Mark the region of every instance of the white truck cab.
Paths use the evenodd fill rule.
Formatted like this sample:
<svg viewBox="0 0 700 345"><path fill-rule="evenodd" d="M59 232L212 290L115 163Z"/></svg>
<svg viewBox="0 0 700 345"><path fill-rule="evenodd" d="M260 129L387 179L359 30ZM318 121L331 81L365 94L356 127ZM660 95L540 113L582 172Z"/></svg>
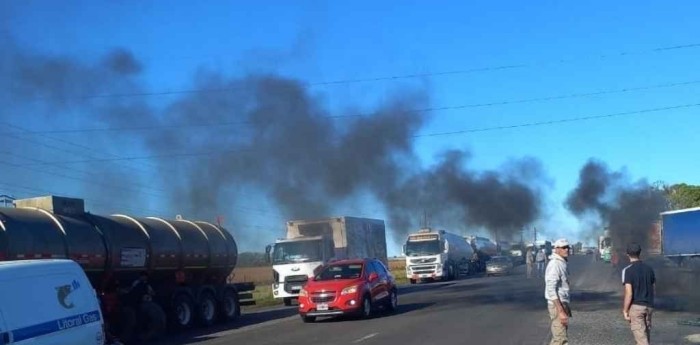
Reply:
<svg viewBox="0 0 700 345"><path fill-rule="evenodd" d="M0 344L25 345L103 345L105 341L103 326L103 319L96 293L81 267L72 260L25 260L21 261L0 261Z"/></svg>

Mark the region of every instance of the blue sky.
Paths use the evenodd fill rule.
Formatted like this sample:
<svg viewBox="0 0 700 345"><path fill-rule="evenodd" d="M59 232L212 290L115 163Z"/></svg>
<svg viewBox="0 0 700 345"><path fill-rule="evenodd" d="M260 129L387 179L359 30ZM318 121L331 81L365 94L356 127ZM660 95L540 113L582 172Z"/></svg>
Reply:
<svg viewBox="0 0 700 345"><path fill-rule="evenodd" d="M698 18L699 2L617 1L557 2L553 1L455 2L388 2L222 1L188 2L144 1L6 1L0 2L0 29L24 47L47 53L74 56L87 61L98 58L114 47L128 48L146 65L142 81L153 91L187 89L198 70L207 69L234 75L250 72L275 72L313 82L440 72L512 65L525 67L461 74L311 87L332 108L373 105L405 86L427 87L434 107L507 101L687 82L700 80L700 47L654 51L658 48L700 43ZM700 163L695 152L700 145L698 107L561 124L452 135L418 138L415 147L427 165L444 148L469 148L474 154L469 166L478 169L497 168L510 159L527 156L539 158L554 183L548 201L555 207L545 221L551 236L570 234L578 224L559 204L576 183L578 170L591 156L603 160L616 169L626 169L633 178L700 184ZM484 128L700 103L697 83L683 86L556 100L434 112L425 133ZM21 125L40 130L43 125L28 118ZM65 138L85 144L89 139L72 136ZM51 186L60 189L60 181Z"/></svg>

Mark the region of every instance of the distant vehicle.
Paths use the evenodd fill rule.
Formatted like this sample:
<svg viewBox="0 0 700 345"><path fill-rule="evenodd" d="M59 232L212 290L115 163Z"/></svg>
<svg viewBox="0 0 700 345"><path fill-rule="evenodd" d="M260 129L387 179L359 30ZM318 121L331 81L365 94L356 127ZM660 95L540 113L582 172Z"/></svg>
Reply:
<svg viewBox="0 0 700 345"><path fill-rule="evenodd" d="M586 255L594 255L596 250L596 248L594 247L584 247L583 249L583 253Z"/></svg>
<svg viewBox="0 0 700 345"><path fill-rule="evenodd" d="M327 263L333 260L370 257L379 259L383 262L388 263L384 220L353 217L332 217L315 220L296 220L287 222L287 238L277 240L274 245L270 245L266 249L268 260L272 262L274 281L272 285L272 292L275 299L283 299L285 305L290 306L293 300L297 298L301 289L310 277L314 276L317 270Z"/></svg>
<svg viewBox="0 0 700 345"><path fill-rule="evenodd" d="M472 248L461 236L441 230L435 230L428 228L424 228L415 233L409 235L403 247L403 251L406 258L406 275L412 285L421 280L448 280L457 279L462 274L470 274L470 260L474 253Z"/></svg>
<svg viewBox="0 0 700 345"><path fill-rule="evenodd" d="M691 208L661 213L661 227L652 227L651 245L652 249L652 253L655 246L655 240L660 243L661 253L673 261L682 266L691 265L697 265L700 258L700 216L700 208ZM654 236L654 229L661 234Z"/></svg>
<svg viewBox="0 0 700 345"><path fill-rule="evenodd" d="M518 265L526 263L525 262L525 257L526 251L525 244L523 243L516 243L518 244L513 244L510 248L509 252L511 260L513 261L514 265Z"/></svg>
<svg viewBox="0 0 700 345"><path fill-rule="evenodd" d="M609 264L612 260L612 256L613 246L612 238L610 235L610 231L606 228L603 233L603 235L599 236L598 243L598 249L601 260Z"/></svg>
<svg viewBox="0 0 700 345"><path fill-rule="evenodd" d="M496 244L489 239L484 237L476 236L465 236L464 238L466 242L470 244L476 254L476 260L472 262L472 270L479 272L484 272L486 269L486 263L491 257L499 255L498 250Z"/></svg>
<svg viewBox="0 0 700 345"><path fill-rule="evenodd" d="M331 263L326 266L304 286L299 295L299 314L304 322L315 322L318 317L350 315L368 319L380 306L392 312L398 306L398 291L394 278L382 261L375 259L363 259L361 260L345 260Z"/></svg>
<svg viewBox="0 0 700 345"><path fill-rule="evenodd" d="M81 267L73 260L23 260L0 262L0 344L11 344L22 345L26 344L39 345L69 344L74 345L101 345L105 343L104 323L99 301L96 292Z"/></svg>
<svg viewBox="0 0 700 345"><path fill-rule="evenodd" d="M493 256L486 264L486 272L487 276L501 275L505 275L510 274L513 268L513 264L510 258L503 256Z"/></svg>

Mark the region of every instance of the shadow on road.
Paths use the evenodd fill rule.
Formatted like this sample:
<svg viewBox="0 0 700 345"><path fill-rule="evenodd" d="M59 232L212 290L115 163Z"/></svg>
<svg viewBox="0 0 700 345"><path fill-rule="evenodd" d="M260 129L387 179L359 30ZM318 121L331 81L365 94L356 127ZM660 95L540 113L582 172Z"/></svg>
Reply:
<svg viewBox="0 0 700 345"><path fill-rule="evenodd" d="M436 303L409 303L407 304L399 304L398 309L392 312L381 309L374 314L371 319L388 318L417 311L431 306ZM346 316L340 317L332 317L319 319L316 323L330 323L337 322L360 321L365 321L356 317Z"/></svg>
<svg viewBox="0 0 700 345"><path fill-rule="evenodd" d="M209 327L184 331L179 331L171 336L167 336L156 342L149 342L148 345L183 345L196 343L207 340L217 338L216 333L238 329L244 327L293 316L297 314L297 308L283 308L254 312L244 313L237 321L230 323L217 325Z"/></svg>

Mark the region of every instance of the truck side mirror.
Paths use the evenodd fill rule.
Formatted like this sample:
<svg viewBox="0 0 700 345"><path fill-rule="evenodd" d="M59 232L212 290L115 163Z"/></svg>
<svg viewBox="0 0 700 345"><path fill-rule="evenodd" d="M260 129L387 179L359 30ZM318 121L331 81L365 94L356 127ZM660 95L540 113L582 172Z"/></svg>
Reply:
<svg viewBox="0 0 700 345"><path fill-rule="evenodd" d="M406 245L405 243L402 247L402 256L406 256Z"/></svg>
<svg viewBox="0 0 700 345"><path fill-rule="evenodd" d="M271 245L267 245L265 248L265 259L266 263L270 263L271 261L271 253L272 247Z"/></svg>

